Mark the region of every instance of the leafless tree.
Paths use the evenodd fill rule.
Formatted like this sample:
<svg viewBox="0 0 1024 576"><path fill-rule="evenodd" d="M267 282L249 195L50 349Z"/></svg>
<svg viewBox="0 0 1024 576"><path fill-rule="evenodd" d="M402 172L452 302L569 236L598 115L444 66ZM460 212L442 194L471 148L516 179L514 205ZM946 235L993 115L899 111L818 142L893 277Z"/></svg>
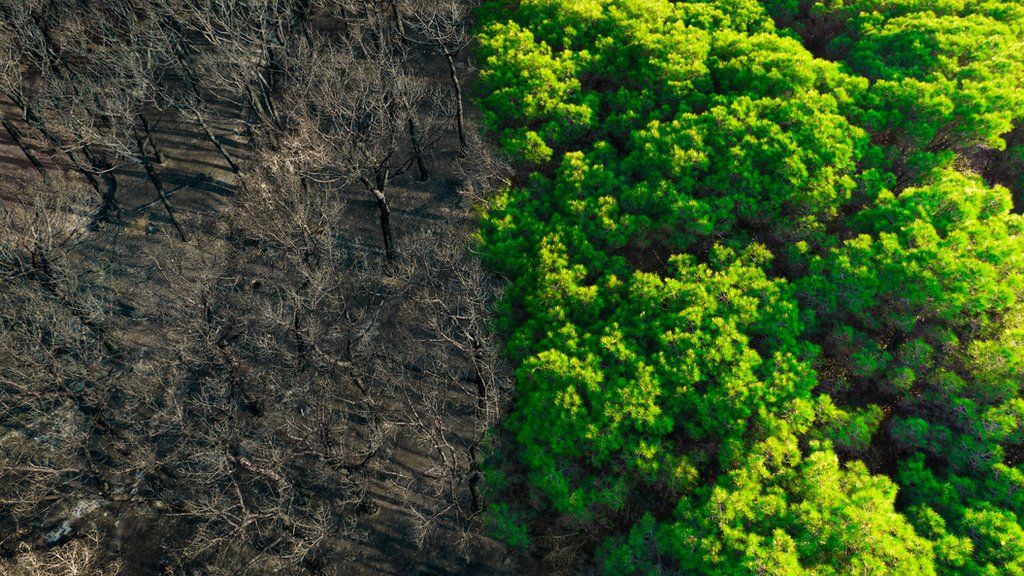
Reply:
<svg viewBox="0 0 1024 576"><path fill-rule="evenodd" d="M464 156L468 147L463 92L456 60L459 55L470 43L469 18L472 6L460 0L429 0L417 4L414 15L417 30L427 41L439 49L447 65L452 88L455 111L457 133L460 145L460 154Z"/></svg>
<svg viewBox="0 0 1024 576"><path fill-rule="evenodd" d="M92 576L114 576L123 572L121 564L106 557L103 551L102 537L98 532L92 531L80 539L42 550L34 550L25 545L9 560L0 560L0 571L11 576L77 576L85 574Z"/></svg>
<svg viewBox="0 0 1024 576"><path fill-rule="evenodd" d="M294 69L297 80L283 97L290 112L287 123L293 130L286 149L297 151L292 157L302 181L334 185L340 188L361 184L376 204L386 257L392 263L397 255L389 198L389 183L419 164L422 176L426 175L422 150L424 130L416 131L412 118L429 93L423 83L409 75L405 69L402 48L388 35L393 33L389 19L379 18L358 33L352 42L299 53ZM410 149L405 132L411 127L414 137Z"/></svg>
<svg viewBox="0 0 1024 576"><path fill-rule="evenodd" d="M109 202L113 197L115 182L107 178L103 190L95 174L102 171L102 166L89 163L79 157L80 152L90 155L87 147L74 144L66 145L63 137L55 131L45 117L46 99L39 95L39 85L58 73L60 63L52 40L33 12L35 7L26 1L4 0L0 5L0 34L7 40L0 49L0 92L17 107L26 123L41 134L54 151L65 154L72 166L78 169L98 194Z"/></svg>

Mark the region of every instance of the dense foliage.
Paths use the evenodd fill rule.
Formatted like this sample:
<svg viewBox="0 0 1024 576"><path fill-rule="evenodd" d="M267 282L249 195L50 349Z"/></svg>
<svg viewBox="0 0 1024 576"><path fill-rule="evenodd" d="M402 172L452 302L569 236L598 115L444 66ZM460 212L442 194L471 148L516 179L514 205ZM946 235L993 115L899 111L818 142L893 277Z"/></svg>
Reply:
<svg viewBox="0 0 1024 576"><path fill-rule="evenodd" d="M984 180L970 159L1006 148L1005 135L1024 119L1024 0L618 0L522 0L514 9L495 1L481 9L479 99L489 130L517 163L519 178L487 209L481 233L485 257L511 282L498 319L517 367L518 395L508 426L532 490L562 518L601 540L594 557L604 573L989 575L1024 574L1024 221L1014 211L1010 190ZM501 504L502 524L516 517Z"/></svg>

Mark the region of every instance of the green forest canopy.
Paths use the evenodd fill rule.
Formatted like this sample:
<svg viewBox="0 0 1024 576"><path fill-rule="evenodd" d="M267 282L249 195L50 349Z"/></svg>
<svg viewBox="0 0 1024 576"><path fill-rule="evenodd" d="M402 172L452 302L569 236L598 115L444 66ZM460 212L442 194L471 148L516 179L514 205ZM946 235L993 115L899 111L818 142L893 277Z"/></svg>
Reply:
<svg viewBox="0 0 1024 576"><path fill-rule="evenodd" d="M545 507L601 539L595 560L606 575L644 574L905 575L1024 575L1024 219L1014 213L1010 191L975 174L969 160L978 152L1006 149L1005 134L1024 119L1024 0L521 0L514 9L501 0L481 8L479 101L489 130L517 164L518 178L487 210L480 235L488 263L511 281L498 317L517 371L517 397L508 425L518 463ZM493 509L510 540L530 537L503 502ZM500 488L503 470L494 469L489 481ZM1024 160L1021 148L1003 152Z"/></svg>

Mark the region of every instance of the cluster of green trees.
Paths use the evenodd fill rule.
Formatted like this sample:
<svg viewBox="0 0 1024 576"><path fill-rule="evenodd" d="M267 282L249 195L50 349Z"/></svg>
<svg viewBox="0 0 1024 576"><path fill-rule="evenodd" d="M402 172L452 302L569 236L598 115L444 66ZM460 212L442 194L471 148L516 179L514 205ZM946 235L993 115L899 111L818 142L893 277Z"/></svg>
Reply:
<svg viewBox="0 0 1024 576"><path fill-rule="evenodd" d="M511 281L497 320L517 364L518 394L508 423L519 462L544 505L601 540L594 558L605 574L1024 575L1024 219L1014 213L1010 189L987 182L970 163L978 154L1006 149L1005 135L1024 119L1024 0L526 0L486 3L481 10L479 100L487 127L517 164L519 178L487 209L480 234L486 260ZM503 503L496 508L505 523L517 516ZM503 527L524 543L530 530Z"/></svg>

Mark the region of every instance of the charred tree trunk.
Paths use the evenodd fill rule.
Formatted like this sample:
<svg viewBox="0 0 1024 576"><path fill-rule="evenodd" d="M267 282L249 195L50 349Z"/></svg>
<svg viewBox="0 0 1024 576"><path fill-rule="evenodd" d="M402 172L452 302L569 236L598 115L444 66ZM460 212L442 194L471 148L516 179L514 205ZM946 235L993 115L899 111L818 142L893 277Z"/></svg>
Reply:
<svg viewBox="0 0 1024 576"><path fill-rule="evenodd" d="M390 218L390 207L385 192L388 176L386 173L383 177L378 177L376 186L370 183L368 179L363 176L362 180L377 203L386 257L389 263L394 262L395 258L395 253L392 228Z"/></svg>
<svg viewBox="0 0 1024 576"><path fill-rule="evenodd" d="M228 151L221 143L206 121L201 108L203 99L196 81L188 75L183 78L195 100L191 104L175 104L178 111L185 115L186 105L195 117L207 138L215 147L218 152L227 163L232 171L238 178L240 184L245 187L240 167ZM176 45L175 54L183 70L189 71L191 59L184 49ZM252 131L252 116L255 112L254 107L249 111L249 119L245 121L246 129L251 135ZM170 22L174 30L178 31L178 23ZM247 91L249 97L251 102L251 92Z"/></svg>
<svg viewBox="0 0 1024 576"><path fill-rule="evenodd" d="M457 129L460 146L460 156L464 157L468 146L465 133L464 120L465 115L461 85L458 75L453 53L445 49L444 54L448 64L450 76L455 94L457 123Z"/></svg>
<svg viewBox="0 0 1024 576"><path fill-rule="evenodd" d="M31 151L27 146L18 130L7 118L3 118L0 123L33 166L42 176L44 179L48 178L48 174L43 166L36 156Z"/></svg>
<svg viewBox="0 0 1024 576"><path fill-rule="evenodd" d="M148 157L145 153L144 146L142 139L136 139L138 154L136 161L141 164L146 172L148 177L156 191L161 202L181 240L187 242L188 238L174 216L173 210L163 189L161 181L157 173Z"/></svg>
<svg viewBox="0 0 1024 576"><path fill-rule="evenodd" d="M389 262L395 261L395 255L392 231L390 219L390 208L386 196L383 191L374 188L371 192L377 202L380 217L380 221L385 247L386 257Z"/></svg>
<svg viewBox="0 0 1024 576"><path fill-rule="evenodd" d="M159 164L163 164L163 158L160 150L156 144L153 135L152 127L149 122L145 114L141 113L139 117L144 130L146 144L147 142L153 154L154 161Z"/></svg>
<svg viewBox="0 0 1024 576"><path fill-rule="evenodd" d="M338 15L342 25L342 32L346 40L351 39L350 26L350 18L347 10L344 4L339 4L338 9Z"/></svg>
<svg viewBox="0 0 1024 576"><path fill-rule="evenodd" d="M208 125L200 110L194 109L193 111L198 121L206 136L216 148L218 152L228 164L232 172L237 175L241 183L241 170L239 166Z"/></svg>
<svg viewBox="0 0 1024 576"><path fill-rule="evenodd" d="M411 116L408 120L408 126L411 142L418 171L417 181L426 181L429 177L423 158L421 145L417 128L414 120Z"/></svg>
<svg viewBox="0 0 1024 576"><path fill-rule="evenodd" d="M277 109L274 100L278 92L284 73L282 62L285 57L279 53L279 47L287 46L279 24L274 35L274 43L267 42L264 51L263 65L258 67L255 75L259 85L259 89L256 96L260 104L263 108L272 125L279 131L284 129L283 120Z"/></svg>
<svg viewBox="0 0 1024 576"><path fill-rule="evenodd" d="M274 129L274 141L276 142L276 134L282 130L282 124L270 96L272 92L261 73L256 73L259 86L254 90L252 86L246 87L246 96L250 109L246 129L249 134L256 134L260 132L255 129L259 124ZM272 141L271 146L277 146Z"/></svg>
<svg viewBox="0 0 1024 576"><path fill-rule="evenodd" d="M474 335L470 336L473 352L474 380L477 390L477 395L478 409L482 411L486 408L487 392L486 381L482 369L483 359L483 347L481 341Z"/></svg>
<svg viewBox="0 0 1024 576"><path fill-rule="evenodd" d="M471 512L475 515L482 511L482 500L479 488L481 477L479 466L477 448L475 444L469 447L470 472L468 482L469 489L471 497Z"/></svg>
<svg viewBox="0 0 1024 576"><path fill-rule="evenodd" d="M56 150L63 151L73 165L87 180L97 193L105 200L106 196L103 192L99 183L94 174L85 168L72 151L65 148L61 139L49 130L42 118L35 114L30 105L19 96L8 94L8 96L22 112L23 116L30 126L36 129L50 144Z"/></svg>
<svg viewBox="0 0 1024 576"><path fill-rule="evenodd" d="M117 212L119 208L116 202L117 182L111 171L112 167L106 162L102 160L92 153L88 145L82 147L83 153L95 172L98 172L103 180L104 186L101 195L104 203L100 214L101 218L112 212Z"/></svg>
<svg viewBox="0 0 1024 576"><path fill-rule="evenodd" d="M303 0L296 3L293 7L291 13L292 25L292 29L298 28L306 41L308 46L312 47L314 44L314 39L311 32L311 28L309 22L311 8L311 4L310 0Z"/></svg>
<svg viewBox="0 0 1024 576"><path fill-rule="evenodd" d="M406 32L403 19L398 6L398 0L391 0L390 5L396 28L398 32L399 38L403 43L406 39Z"/></svg>

